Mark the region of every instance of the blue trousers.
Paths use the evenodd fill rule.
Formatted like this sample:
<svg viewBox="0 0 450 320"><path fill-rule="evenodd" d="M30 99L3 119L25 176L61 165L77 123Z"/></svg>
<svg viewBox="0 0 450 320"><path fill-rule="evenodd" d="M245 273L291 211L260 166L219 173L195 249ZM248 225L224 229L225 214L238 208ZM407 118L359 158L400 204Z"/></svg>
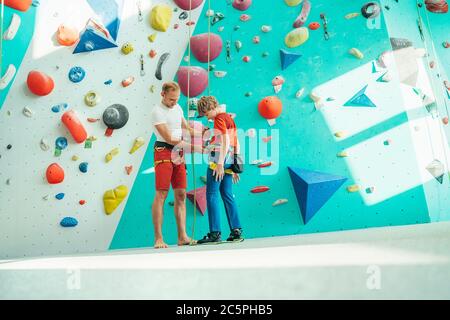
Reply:
<svg viewBox="0 0 450 320"><path fill-rule="evenodd" d="M237 228L242 228L239 219L237 207L232 190L232 175L228 174L224 174L222 181L216 181L212 170L208 167L207 176L206 193L209 224L210 232L221 232L220 219L219 192L224 204L230 230ZM226 164L225 169L231 166Z"/></svg>

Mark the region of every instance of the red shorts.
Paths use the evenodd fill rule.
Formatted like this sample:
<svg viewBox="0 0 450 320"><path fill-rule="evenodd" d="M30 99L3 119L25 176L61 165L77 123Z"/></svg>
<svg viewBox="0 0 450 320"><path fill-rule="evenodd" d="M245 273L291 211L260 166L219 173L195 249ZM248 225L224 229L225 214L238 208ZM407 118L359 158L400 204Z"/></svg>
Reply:
<svg viewBox="0 0 450 320"><path fill-rule="evenodd" d="M186 173L186 169L183 155L178 156L178 152L174 151L174 153L172 156L172 151L166 148L162 148L156 147L154 150L154 158L155 174L156 190L169 190L172 183L172 189L186 189L187 185Z"/></svg>

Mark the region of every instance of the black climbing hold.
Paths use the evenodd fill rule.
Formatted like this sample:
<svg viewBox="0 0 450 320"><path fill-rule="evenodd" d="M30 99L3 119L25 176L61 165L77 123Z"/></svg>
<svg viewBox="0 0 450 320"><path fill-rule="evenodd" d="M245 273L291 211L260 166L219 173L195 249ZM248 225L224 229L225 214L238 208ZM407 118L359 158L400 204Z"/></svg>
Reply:
<svg viewBox="0 0 450 320"><path fill-rule="evenodd" d="M155 76L158 80L162 80L162 70L161 70L163 65L168 59L170 55L167 51L166 53L165 53L161 55L159 60L157 66L155 74Z"/></svg>
<svg viewBox="0 0 450 320"><path fill-rule="evenodd" d="M179 18L180 20L184 20L187 19L188 15L186 11L184 11L180 13Z"/></svg>
<svg viewBox="0 0 450 320"><path fill-rule="evenodd" d="M12 147L12 145L10 144L9 145L8 143L7 148L9 151Z"/></svg>
<svg viewBox="0 0 450 320"><path fill-rule="evenodd" d="M120 104L114 104L105 109L102 116L103 121L108 128L106 133L107 137L111 135L113 130L122 128L128 121L129 117L129 113L126 107Z"/></svg>
<svg viewBox="0 0 450 320"><path fill-rule="evenodd" d="M381 9L378 3L372 2L367 2L361 9L362 14L365 18L369 19L378 17L380 13Z"/></svg>

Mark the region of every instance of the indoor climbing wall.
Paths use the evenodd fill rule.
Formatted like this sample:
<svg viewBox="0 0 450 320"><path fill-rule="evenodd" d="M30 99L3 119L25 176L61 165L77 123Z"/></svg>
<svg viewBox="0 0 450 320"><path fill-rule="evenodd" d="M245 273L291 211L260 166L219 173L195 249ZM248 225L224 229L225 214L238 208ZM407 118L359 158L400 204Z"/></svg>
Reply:
<svg viewBox="0 0 450 320"><path fill-rule="evenodd" d="M274 1L223 0L211 1L192 0L193 11L185 7L190 1L118 1L105 10L105 0L74 1L69 7L54 0L42 2L38 8L34 35L0 113L1 168L0 203L1 257L11 257L99 251L153 246L151 207L154 194L153 143L149 114L159 99L160 86L164 80L176 79L186 94L186 66L196 67L191 79L191 96L215 95L228 112L234 114L245 161L245 172L234 189L245 237L252 238L410 224L449 220L448 131L448 90L441 85L448 74L448 50L443 43L449 25L448 13L430 12L423 4L418 12L413 1L385 0L370 6L367 1L278 0ZM187 232L198 239L208 232L208 218L187 199ZM199 199L203 188L206 165L201 155L195 155L193 166L188 156L188 191L196 190ZM173 195L171 191L165 205L163 232L167 244L176 244L176 227L173 212ZM27 77L32 69L44 73L43 83L55 83L49 95L35 96L27 86ZM128 123L110 133L104 114L128 118ZM210 126L205 120L196 118L194 99L189 107L184 94L180 101L186 117ZM47 178L46 169L55 162L65 171L64 181L55 185L48 182L60 179L61 169L55 166ZM70 110L75 112L87 134L73 118L62 123L61 115ZM103 21L109 32L101 32L91 19ZM208 31L211 35L211 63L207 64ZM416 22L419 16L423 19L423 41ZM222 232L227 237L229 231L223 211ZM143 146L129 154L136 141ZM201 84L209 74L209 87ZM188 49L189 32L192 33L190 53ZM105 208L104 196L110 200Z"/></svg>

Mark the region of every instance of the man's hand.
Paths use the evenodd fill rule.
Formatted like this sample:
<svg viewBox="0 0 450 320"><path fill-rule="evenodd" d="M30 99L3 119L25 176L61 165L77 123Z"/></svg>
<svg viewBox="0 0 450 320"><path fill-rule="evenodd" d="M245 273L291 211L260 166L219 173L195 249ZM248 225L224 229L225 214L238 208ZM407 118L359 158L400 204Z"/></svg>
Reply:
<svg viewBox="0 0 450 320"><path fill-rule="evenodd" d="M224 173L224 168L223 164L217 164L216 168L213 171L213 177L214 175L216 179L215 180L217 181L221 181L223 179Z"/></svg>
<svg viewBox="0 0 450 320"><path fill-rule="evenodd" d="M234 173L232 179L233 183L235 184L239 182L240 180L240 175L236 173Z"/></svg>

